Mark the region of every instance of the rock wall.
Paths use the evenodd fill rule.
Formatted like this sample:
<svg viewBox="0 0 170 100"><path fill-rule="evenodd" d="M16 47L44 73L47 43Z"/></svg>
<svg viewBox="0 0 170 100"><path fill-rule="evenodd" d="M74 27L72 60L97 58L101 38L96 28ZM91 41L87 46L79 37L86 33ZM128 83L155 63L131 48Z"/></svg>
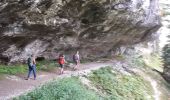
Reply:
<svg viewBox="0 0 170 100"><path fill-rule="evenodd" d="M125 45L135 44L144 41L149 40L161 26L160 21L158 5L158 0L1 0L0 5L0 56L1 62L13 62L24 61L31 54L35 54L38 58L53 59L60 53L63 52L66 56L68 60L76 50L79 50L83 58L90 58L101 57L109 54L108 52L115 48Z"/></svg>

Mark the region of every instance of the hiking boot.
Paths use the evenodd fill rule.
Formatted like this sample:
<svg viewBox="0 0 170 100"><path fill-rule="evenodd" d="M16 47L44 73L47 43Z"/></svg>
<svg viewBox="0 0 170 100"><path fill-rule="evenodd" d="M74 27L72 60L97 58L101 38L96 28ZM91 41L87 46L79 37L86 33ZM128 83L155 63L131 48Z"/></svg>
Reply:
<svg viewBox="0 0 170 100"><path fill-rule="evenodd" d="M29 78L25 78L25 80L29 80Z"/></svg>

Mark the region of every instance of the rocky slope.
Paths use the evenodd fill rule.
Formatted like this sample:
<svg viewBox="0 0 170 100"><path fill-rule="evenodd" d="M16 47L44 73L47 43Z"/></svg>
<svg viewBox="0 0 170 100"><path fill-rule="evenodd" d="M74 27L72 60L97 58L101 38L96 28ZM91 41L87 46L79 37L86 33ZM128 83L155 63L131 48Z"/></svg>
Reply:
<svg viewBox="0 0 170 100"><path fill-rule="evenodd" d="M160 27L160 21L158 9L158 0L0 0L0 48L0 56L1 62L9 62L24 61L28 56L30 54L34 53L40 59L54 59L59 53L63 52L66 54L66 58L69 59L75 50L79 50L81 54L84 58L95 57L99 57L103 56L108 55L108 51L120 46L138 43L145 40L149 40Z"/></svg>

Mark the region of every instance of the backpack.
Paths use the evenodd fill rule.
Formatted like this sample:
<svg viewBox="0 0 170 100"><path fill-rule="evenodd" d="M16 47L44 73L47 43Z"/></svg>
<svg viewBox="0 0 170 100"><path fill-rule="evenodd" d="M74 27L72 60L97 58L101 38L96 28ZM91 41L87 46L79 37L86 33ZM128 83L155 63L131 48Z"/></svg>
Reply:
<svg viewBox="0 0 170 100"><path fill-rule="evenodd" d="M32 64L32 62L30 56L27 60L27 64L31 66Z"/></svg>
<svg viewBox="0 0 170 100"><path fill-rule="evenodd" d="M64 64L64 57L59 57L59 62L58 60L59 64Z"/></svg>
<svg viewBox="0 0 170 100"><path fill-rule="evenodd" d="M75 61L79 60L79 59L78 55L74 54L76 55L73 55L73 60Z"/></svg>

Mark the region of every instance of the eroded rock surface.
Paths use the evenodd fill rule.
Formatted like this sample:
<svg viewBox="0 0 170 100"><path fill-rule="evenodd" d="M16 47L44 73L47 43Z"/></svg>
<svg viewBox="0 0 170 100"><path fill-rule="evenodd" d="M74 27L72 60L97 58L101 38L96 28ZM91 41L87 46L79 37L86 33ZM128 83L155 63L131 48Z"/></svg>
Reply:
<svg viewBox="0 0 170 100"><path fill-rule="evenodd" d="M0 52L0 56L1 62L9 62L24 61L28 56L28 55L33 53L42 58L49 59L54 59L60 52L64 52L66 54L66 58L69 59L70 55L78 49L84 58L95 57L99 57L103 56L108 55L108 51L110 51L114 48L119 47L123 45L139 43L139 42L150 39L152 35L159 29L160 25L160 21L158 9L158 0L0 0Z"/></svg>

